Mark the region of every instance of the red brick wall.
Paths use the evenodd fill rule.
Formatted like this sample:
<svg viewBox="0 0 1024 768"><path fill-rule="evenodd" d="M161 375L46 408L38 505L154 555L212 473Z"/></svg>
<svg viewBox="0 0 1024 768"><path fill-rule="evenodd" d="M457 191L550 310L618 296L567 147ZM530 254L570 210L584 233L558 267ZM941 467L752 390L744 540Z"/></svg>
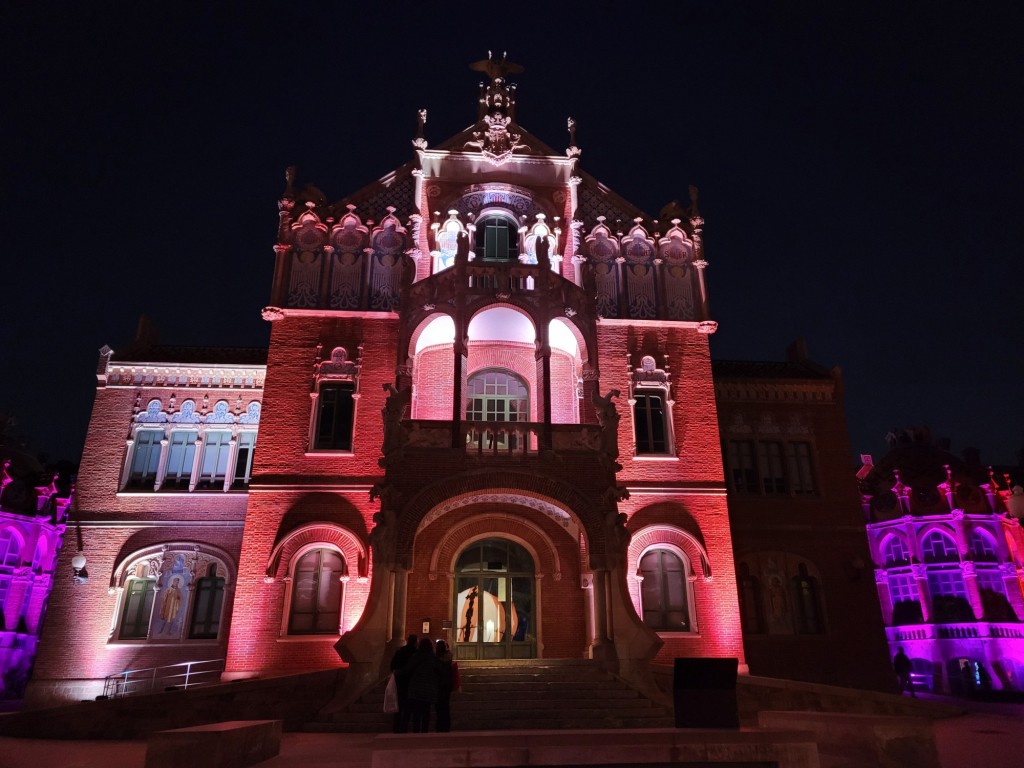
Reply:
<svg viewBox="0 0 1024 768"><path fill-rule="evenodd" d="M453 370L453 347L449 343L426 348L416 355L413 417L419 419L450 420ZM526 381L530 394L530 421L542 421L541 415L537 412L539 388L534 344L486 341L482 342L471 342L468 363L469 376L486 369L495 368L511 371ZM572 356L561 350L552 350L551 373L552 423L573 423L577 422L576 387L576 364Z"/></svg>
<svg viewBox="0 0 1024 768"><path fill-rule="evenodd" d="M729 507L737 559L756 557L760 553L787 553L808 563L819 574L826 633L819 635L746 634L745 638L751 673L888 691L893 686L885 635L868 549L840 389L830 380L815 380L807 397L794 391L792 383L752 380L748 398L722 400L719 404L724 439L801 441L812 443L817 494L809 496L778 496L730 492ZM731 431L738 415L751 430L740 433ZM771 401L759 387L778 390ZM765 432L766 415L776 431ZM793 431L794 422L807 429Z"/></svg>

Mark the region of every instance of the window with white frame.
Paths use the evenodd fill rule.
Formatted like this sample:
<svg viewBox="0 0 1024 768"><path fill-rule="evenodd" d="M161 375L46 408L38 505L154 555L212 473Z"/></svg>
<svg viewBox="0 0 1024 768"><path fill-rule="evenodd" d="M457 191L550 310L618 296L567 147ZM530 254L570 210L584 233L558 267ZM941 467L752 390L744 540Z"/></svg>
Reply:
<svg viewBox="0 0 1024 768"><path fill-rule="evenodd" d="M164 429L141 429L135 433L128 486L134 488L152 488L155 484L161 456L161 442L165 436Z"/></svg>
<svg viewBox="0 0 1024 768"><path fill-rule="evenodd" d="M318 548L304 552L294 566L288 628L289 634L298 635L325 634L338 634L340 625L340 611L342 592L341 576L345 574L345 564L342 556L336 549Z"/></svg>
<svg viewBox="0 0 1024 768"><path fill-rule="evenodd" d="M634 451L637 456L654 455L671 455L674 450L672 431L672 421L670 393L670 381L667 371L657 367L654 357L648 355L642 358L640 367L634 370L630 383L630 400L632 407L634 434Z"/></svg>
<svg viewBox="0 0 1024 768"><path fill-rule="evenodd" d="M692 632L692 626L690 584L688 577L688 563L674 551L667 549L651 549L640 558L642 621L648 626L658 631Z"/></svg>
<svg viewBox="0 0 1024 768"><path fill-rule="evenodd" d="M170 436L168 447L168 458L162 488L182 488L187 489L190 485L194 468L196 444L199 434L198 430L172 430Z"/></svg>
<svg viewBox="0 0 1024 768"><path fill-rule="evenodd" d="M210 413L202 416L196 413L195 401L188 399L183 402L180 410L170 415L164 411L160 400L152 400L146 411L137 415L125 462L122 479L123 489L135 491L221 491L246 488L250 478L260 412L260 401L251 401L244 412L240 412L241 397L233 413L227 400L219 400Z"/></svg>
<svg viewBox="0 0 1024 768"><path fill-rule="evenodd" d="M955 543L951 536L936 530L927 533L921 543L922 555L925 563L946 562L954 562L959 560L959 554Z"/></svg>
<svg viewBox="0 0 1024 768"><path fill-rule="evenodd" d="M668 452L668 444L666 430L666 410L664 394L664 390L644 389L638 389L634 394L634 415L636 450L638 454L663 454Z"/></svg>
<svg viewBox="0 0 1024 768"><path fill-rule="evenodd" d="M317 401L317 407L314 448L320 450L352 451L352 443L355 402L353 396L355 390L353 382L326 382L320 385Z"/></svg>
<svg viewBox="0 0 1024 768"><path fill-rule="evenodd" d="M256 437L256 433L251 431L239 431L236 440L236 455L235 466L231 488L240 489L248 486L251 476Z"/></svg>
<svg viewBox="0 0 1024 768"><path fill-rule="evenodd" d="M223 488L227 474L230 456L232 433L227 430L207 430L203 440L201 466L197 487L201 489L210 489Z"/></svg>
<svg viewBox="0 0 1024 768"><path fill-rule="evenodd" d="M356 407L358 396L358 376L361 366L361 358L355 361L349 360L347 350L340 346L333 349L328 359L322 361L320 354L323 346L318 346L314 366L315 374L311 393L312 403L310 430L310 451L325 451L352 452Z"/></svg>

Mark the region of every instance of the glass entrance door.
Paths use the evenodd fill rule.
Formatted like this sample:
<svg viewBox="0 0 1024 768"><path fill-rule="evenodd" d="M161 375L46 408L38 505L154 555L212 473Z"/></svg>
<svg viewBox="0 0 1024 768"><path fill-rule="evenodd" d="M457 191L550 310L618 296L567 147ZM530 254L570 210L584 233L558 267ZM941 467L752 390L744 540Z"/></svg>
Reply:
<svg viewBox="0 0 1024 768"><path fill-rule="evenodd" d="M453 645L457 659L483 659L532 658L536 656L534 588L534 566L532 558L521 545L502 539L487 539L472 544L464 550L457 561L455 584L455 608Z"/></svg>

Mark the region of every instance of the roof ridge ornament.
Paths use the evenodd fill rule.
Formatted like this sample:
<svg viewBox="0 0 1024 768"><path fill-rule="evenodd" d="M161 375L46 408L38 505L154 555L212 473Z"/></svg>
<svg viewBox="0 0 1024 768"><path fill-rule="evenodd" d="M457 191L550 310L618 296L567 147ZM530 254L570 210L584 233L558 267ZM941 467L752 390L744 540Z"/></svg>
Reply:
<svg viewBox="0 0 1024 768"><path fill-rule="evenodd" d="M428 148L428 144L424 134L424 127L427 121L427 109L422 108L417 111L417 132L416 136L412 141L414 148L424 150Z"/></svg>
<svg viewBox="0 0 1024 768"><path fill-rule="evenodd" d="M492 52L488 50L488 58L472 63L469 69L487 74L491 79L490 86L480 85L478 120L483 120L486 116L497 117L506 117L510 120L515 118L515 85L506 83L506 75L521 73L524 69L521 65L508 61L506 51L500 60L493 59Z"/></svg>
<svg viewBox="0 0 1024 768"><path fill-rule="evenodd" d="M470 64L470 69L474 71L484 72L490 77L492 81L503 80L507 74L517 74L523 72L524 68L520 65L507 60L507 52L503 52L501 60L497 60L493 59L492 51L488 50L488 58Z"/></svg>

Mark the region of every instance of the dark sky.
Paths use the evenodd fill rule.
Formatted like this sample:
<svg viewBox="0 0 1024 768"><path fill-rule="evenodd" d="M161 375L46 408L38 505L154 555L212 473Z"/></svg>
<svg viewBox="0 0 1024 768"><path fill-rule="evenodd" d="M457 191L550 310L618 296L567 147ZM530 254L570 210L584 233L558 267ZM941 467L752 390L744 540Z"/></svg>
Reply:
<svg viewBox="0 0 1024 768"><path fill-rule="evenodd" d="M1012 3L669 2L589 3L586 10L562 11L560 3L421 4L422 14L393 4L305 1L275 7L262 3L7 4L1 15L0 192L4 255L0 264L0 409L14 413L35 450L77 459L91 408L97 349L126 346L142 313L151 316L166 344L265 345L270 327L258 315L269 294L278 199L288 164L335 201L411 159L417 108L428 107L427 137L433 145L474 122L478 74L467 68L492 48L527 68L518 77L518 121L557 149L567 145L566 116L577 119L582 168L652 215L695 183L700 189L713 315L721 327L710 343L716 358L781 359L790 342L802 334L817 362L843 367L853 451L881 454L889 429L923 424L952 439L954 451L976 445L987 462L1010 463L1024 441L1020 393L1024 372L1022 92L1021 20Z"/></svg>

